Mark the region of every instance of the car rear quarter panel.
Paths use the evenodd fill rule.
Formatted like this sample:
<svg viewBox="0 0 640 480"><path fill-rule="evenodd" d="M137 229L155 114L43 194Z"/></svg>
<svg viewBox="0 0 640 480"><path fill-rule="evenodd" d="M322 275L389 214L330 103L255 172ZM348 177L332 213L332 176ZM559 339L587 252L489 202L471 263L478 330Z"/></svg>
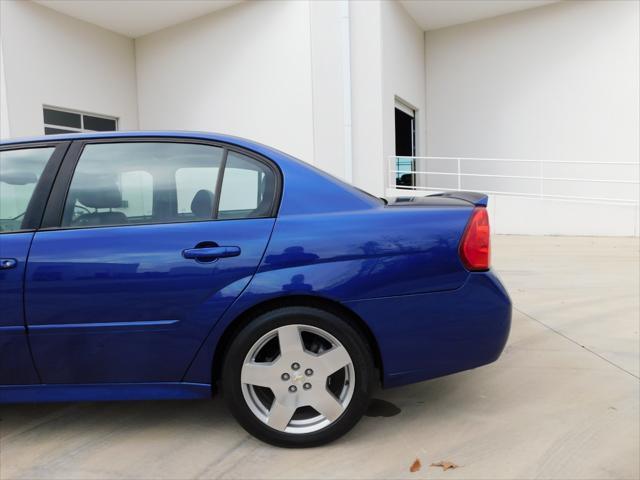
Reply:
<svg viewBox="0 0 640 480"><path fill-rule="evenodd" d="M383 384L386 388L416 382L478 367L495 361L503 350L509 335L511 320L511 304L508 294L492 272L471 272L464 285L454 290L347 302L346 306L365 320L377 339L384 368Z"/></svg>
<svg viewBox="0 0 640 480"><path fill-rule="evenodd" d="M313 292L339 301L455 289L463 283L468 273L461 264L457 254L458 243L468 219L471 208L416 209L381 208L364 211L314 215L293 215L278 219L264 259L247 293L257 295L265 293L294 293Z"/></svg>
<svg viewBox="0 0 640 480"><path fill-rule="evenodd" d="M280 297L306 295L322 297L343 304L361 300L382 299L456 290L463 286L470 273L462 266L457 253L458 245L472 209L471 204L467 207L418 208L408 207L379 208L359 211L305 215L285 215L278 218L270 241L258 271L248 286L217 324L186 377L186 381L206 381L216 345L229 324L243 313L258 304ZM386 319L396 315L391 308L383 308ZM361 316L371 326L380 322L367 316Z"/></svg>

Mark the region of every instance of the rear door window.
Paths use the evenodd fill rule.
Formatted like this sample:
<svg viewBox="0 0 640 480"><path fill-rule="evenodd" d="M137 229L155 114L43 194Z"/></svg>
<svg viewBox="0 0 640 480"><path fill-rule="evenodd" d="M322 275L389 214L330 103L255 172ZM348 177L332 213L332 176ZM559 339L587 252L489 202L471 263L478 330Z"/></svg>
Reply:
<svg viewBox="0 0 640 480"><path fill-rule="evenodd" d="M275 197L276 184L274 171L263 163L246 155L230 151L228 155L222 185L219 212L219 219L257 218L272 216Z"/></svg>
<svg viewBox="0 0 640 480"><path fill-rule="evenodd" d="M79 159L67 197L62 225L68 227L84 227L181 222L213 219L218 171L225 151L220 147L198 144L162 142L133 142L129 143L87 144Z"/></svg>

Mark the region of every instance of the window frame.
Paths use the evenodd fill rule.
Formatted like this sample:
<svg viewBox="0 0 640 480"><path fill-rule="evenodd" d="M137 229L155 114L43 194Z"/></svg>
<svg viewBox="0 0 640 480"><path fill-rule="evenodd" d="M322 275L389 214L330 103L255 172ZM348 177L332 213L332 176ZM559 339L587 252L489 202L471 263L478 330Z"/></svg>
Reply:
<svg viewBox="0 0 640 480"><path fill-rule="evenodd" d="M148 225L163 225L208 222L257 220L277 217L282 197L283 175L278 165L273 161L255 152L230 143L196 138L166 136L166 137L143 136L139 137L117 137L73 140L69 146L52 188L42 219L40 230L75 230L80 229L132 227ZM63 226L63 218L67 197L76 168L85 146L95 144L110 144L112 143L181 143L212 146L223 149L222 160L220 164L220 170L215 187L215 202L213 214L213 218L198 220L184 220L116 225L79 226ZM265 217L218 219L220 197L228 153L230 151L239 153L265 165L273 171L275 182L275 191L271 211Z"/></svg>
<svg viewBox="0 0 640 480"><path fill-rule="evenodd" d="M64 160L66 154L72 142L68 141L39 141L35 142L0 145L0 151L11 151L40 148L52 148L54 149L45 166L37 182L26 210L24 218L22 222L21 229L10 231L0 232L0 235L30 232L34 232L40 228L44 215L57 175Z"/></svg>

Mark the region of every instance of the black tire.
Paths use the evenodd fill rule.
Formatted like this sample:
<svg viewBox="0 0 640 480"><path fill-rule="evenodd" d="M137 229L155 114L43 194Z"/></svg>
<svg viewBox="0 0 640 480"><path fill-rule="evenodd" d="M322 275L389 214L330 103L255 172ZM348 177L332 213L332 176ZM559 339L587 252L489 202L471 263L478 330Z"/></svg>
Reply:
<svg viewBox="0 0 640 480"><path fill-rule="evenodd" d="M352 429L366 411L375 382L375 371L373 357L369 347L362 334L345 320L330 312L310 307L282 307L263 314L250 321L233 339L225 355L221 379L222 393L229 410L244 429L257 438L265 442L276 446L297 448L318 446L334 441ZM349 353L355 373L355 385L351 399L341 415L330 424L314 432L308 433L289 433L272 428L255 415L244 398L241 371L247 354L262 337L277 328L296 324L319 328L336 338Z"/></svg>

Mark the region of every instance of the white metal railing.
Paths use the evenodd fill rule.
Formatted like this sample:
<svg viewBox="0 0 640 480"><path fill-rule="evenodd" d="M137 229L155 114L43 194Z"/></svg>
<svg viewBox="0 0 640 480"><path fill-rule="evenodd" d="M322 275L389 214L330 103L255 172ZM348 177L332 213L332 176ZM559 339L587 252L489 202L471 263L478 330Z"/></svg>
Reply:
<svg viewBox="0 0 640 480"><path fill-rule="evenodd" d="M404 190L433 191L458 190L477 190L487 194L561 200L579 202L589 202L638 206L640 200L639 173L640 164L636 162L544 160L462 157L421 157L391 156L390 163L388 188ZM600 171L591 178L581 176L584 170L598 166ZM494 180L510 183L506 188L490 188ZM481 173L476 170L480 164L486 170L493 170L497 173ZM507 174L515 167L526 172L518 174ZM594 192L594 185L601 185L604 193ZM532 188L524 189L516 184L524 182ZM429 169L429 164L439 164L437 170ZM558 190L574 191L573 194L559 193ZM562 175L556 174L558 170L570 171Z"/></svg>

